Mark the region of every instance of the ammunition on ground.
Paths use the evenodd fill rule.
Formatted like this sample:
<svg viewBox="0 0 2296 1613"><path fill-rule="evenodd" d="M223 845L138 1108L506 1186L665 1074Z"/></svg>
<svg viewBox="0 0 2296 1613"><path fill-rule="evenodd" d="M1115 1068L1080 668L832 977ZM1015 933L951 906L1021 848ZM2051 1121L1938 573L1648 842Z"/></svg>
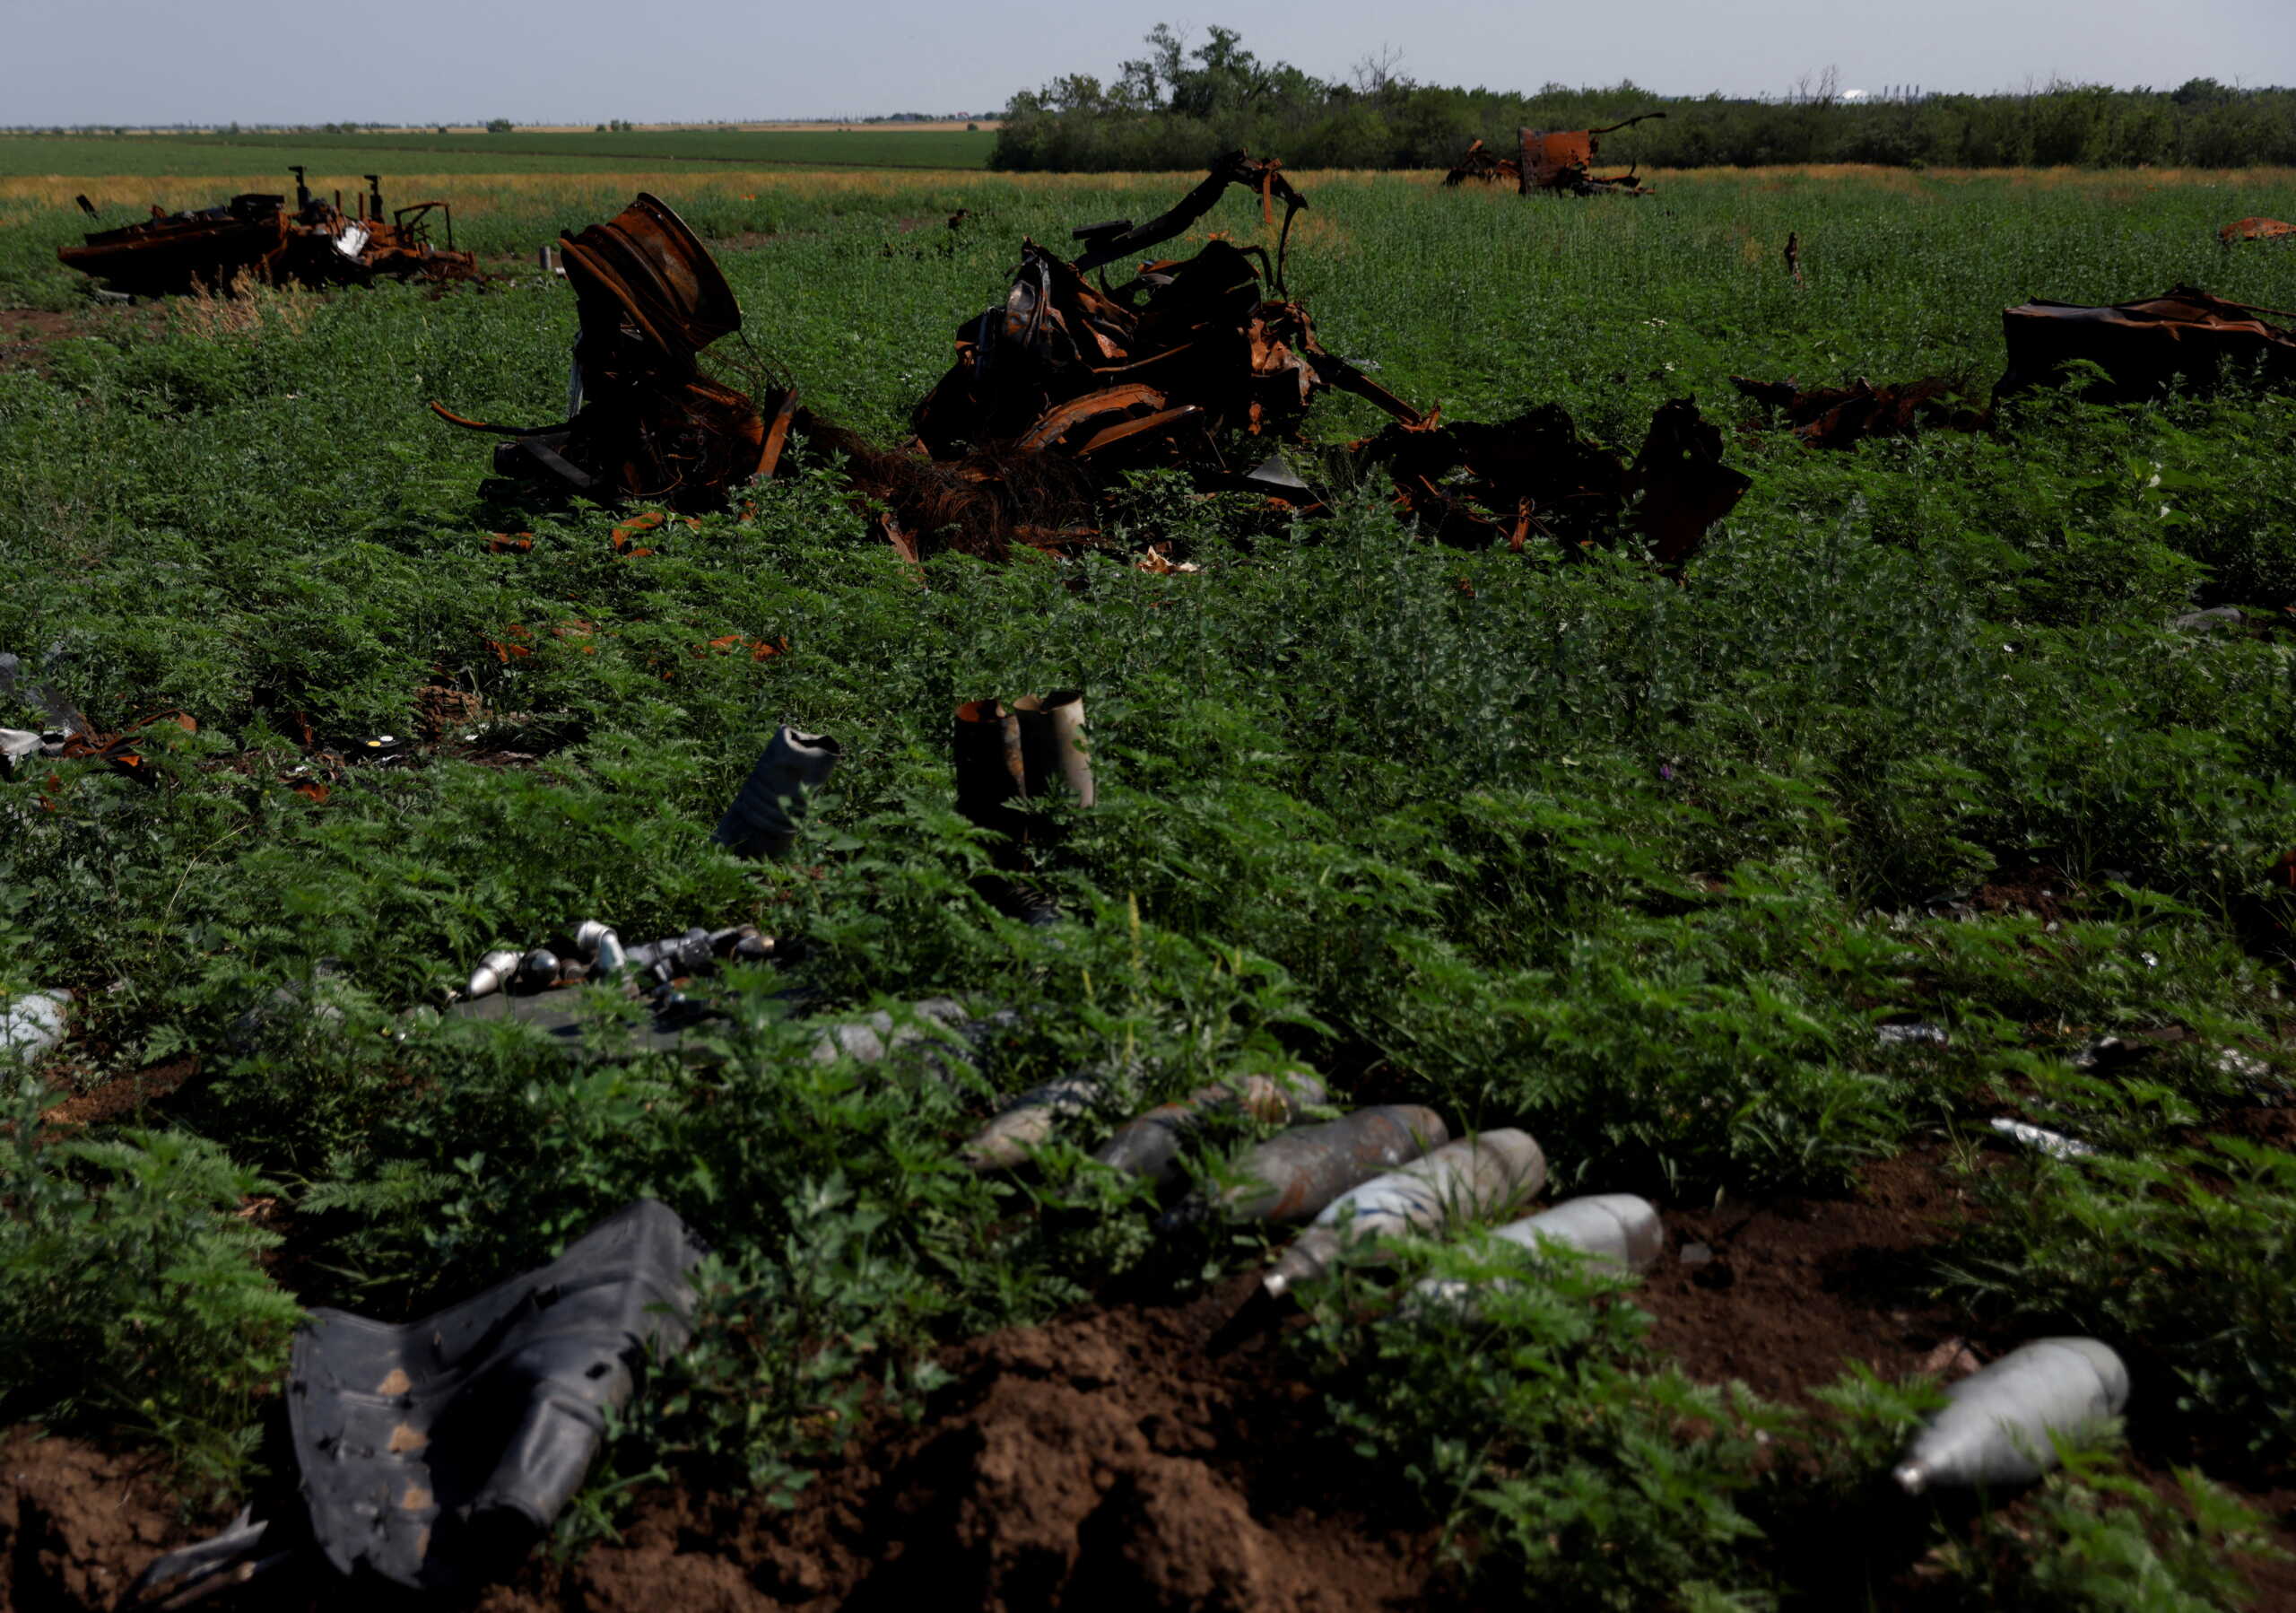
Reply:
<svg viewBox="0 0 2296 1613"><path fill-rule="evenodd" d="M1542 1190L1547 1174L1544 1155L1536 1141L1520 1129L1506 1129L1450 1143L1413 1163L1351 1189L1326 1204L1309 1228L1284 1251L1261 1285L1271 1297L1280 1297L1292 1287L1323 1275L1345 1248L1406 1231L1434 1232L1453 1224L1506 1212Z"/></svg>
<svg viewBox="0 0 2296 1613"><path fill-rule="evenodd" d="M1581 1251L1591 1263L1639 1273L1663 1252L1665 1234L1657 1211L1648 1200L1629 1193L1576 1197L1494 1230L1492 1237L1535 1251L1550 1244ZM1415 1286L1414 1301L1455 1310L1471 1310L1470 1294L1479 1286L1459 1279L1429 1278ZM1507 1279L1500 1279L1485 1287L1505 1286Z"/></svg>
<svg viewBox="0 0 2296 1613"><path fill-rule="evenodd" d="M1910 1495L1935 1486L1969 1487L2021 1483L2038 1478L2058 1465L2051 1435L2077 1435L2117 1417L2127 1400L2127 1370L2115 1351L2096 1339L2067 1337L2033 1340L1946 1390L1950 1402L1916 1439L1892 1476Z"/></svg>
<svg viewBox="0 0 2296 1613"><path fill-rule="evenodd" d="M599 920L587 920L578 926L573 937L576 948L601 977L613 977L626 965L627 955L614 930Z"/></svg>
<svg viewBox="0 0 2296 1613"><path fill-rule="evenodd" d="M61 1043L65 1033L71 994L64 990L45 990L13 994L0 990L0 1058L21 1058L29 1061Z"/></svg>
<svg viewBox="0 0 2296 1613"><path fill-rule="evenodd" d="M1988 1123L1997 1133L2058 1160L2069 1160L2093 1155L2097 1150L2091 1145L2039 1127L2003 1117L1994 1119Z"/></svg>
<svg viewBox="0 0 2296 1613"><path fill-rule="evenodd" d="M966 1144L960 1157L975 1170L1005 1169L1023 1162L1030 1150L1048 1141L1062 1119L1090 1111L1106 1093L1102 1080L1091 1076L1068 1076L1031 1089L1013 1099Z"/></svg>
<svg viewBox="0 0 2296 1613"><path fill-rule="evenodd" d="M484 997L502 989L521 965L521 954L505 949L494 949L485 954L467 982L465 995L473 998Z"/></svg>
<svg viewBox="0 0 2296 1613"><path fill-rule="evenodd" d="M710 932L697 926L682 934L627 949L627 963L657 985L707 969L715 958Z"/></svg>
<svg viewBox="0 0 2296 1613"><path fill-rule="evenodd" d="M561 969L561 960L556 954L546 947L538 946L526 953L518 963L517 973L517 983L529 990L543 990L558 983Z"/></svg>
<svg viewBox="0 0 2296 1613"><path fill-rule="evenodd" d="M713 840L750 859L786 856L794 844L809 796L826 785L841 754L838 742L828 736L803 733L786 724L778 728L714 832Z"/></svg>
<svg viewBox="0 0 2296 1613"><path fill-rule="evenodd" d="M753 925L742 925L713 932L710 937L712 951L719 958L734 962L760 963L769 960L774 954L774 943L771 937L764 937Z"/></svg>
<svg viewBox="0 0 2296 1613"><path fill-rule="evenodd" d="M1058 783L1084 808L1093 806L1097 792L1083 740L1085 718L1083 692L1072 690L1019 699L1008 706L995 701L971 701L957 707L952 732L958 809L970 820L1017 843L1029 838L1032 828L1014 805L1044 798Z"/></svg>
<svg viewBox="0 0 2296 1613"><path fill-rule="evenodd" d="M1239 1162L1239 1171L1247 1180L1220 1194L1213 1208L1226 1219L1298 1223L1310 1219L1335 1197L1359 1183L1417 1157L1448 1140L1448 1129L1436 1112L1418 1105L1383 1105L1361 1110L1334 1120L1285 1132L1255 1147ZM1161 1219L1159 1226L1167 1232L1200 1216L1205 1206L1197 1202L1176 1208Z"/></svg>
<svg viewBox="0 0 2296 1613"><path fill-rule="evenodd" d="M1121 1125L1093 1156L1100 1164L1161 1186L1178 1174L1179 1151L1187 1139L1212 1112L1236 1107L1260 1120L1280 1123L1294 1120L1302 1110L1326 1102L1326 1089L1319 1076L1300 1068L1276 1076L1253 1075L1201 1087L1182 1101L1159 1106Z"/></svg>

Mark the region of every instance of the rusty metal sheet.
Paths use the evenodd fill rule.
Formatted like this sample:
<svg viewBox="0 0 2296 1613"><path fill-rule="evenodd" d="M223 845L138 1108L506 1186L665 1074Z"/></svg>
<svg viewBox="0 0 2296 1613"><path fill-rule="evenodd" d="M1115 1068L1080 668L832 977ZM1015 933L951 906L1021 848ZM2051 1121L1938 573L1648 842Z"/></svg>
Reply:
<svg viewBox="0 0 2296 1613"><path fill-rule="evenodd" d="M1643 122L1665 118L1663 111L1640 114L1597 129L1552 131L1520 128L1518 132L1519 153L1517 175L1519 194L1566 194L1584 196L1600 194L1647 195L1650 192L1637 182L1632 173L1599 179L1591 170L1600 149L1599 136Z"/></svg>
<svg viewBox="0 0 2296 1613"><path fill-rule="evenodd" d="M1979 431L1991 426L1990 412L1969 403L1952 380L1935 376L1876 388L1862 378L1843 388L1802 389L1792 381L1767 382L1735 375L1730 380L1742 395L1783 414L1796 435L1814 447L1846 449L1868 438L1909 437L1923 430Z"/></svg>
<svg viewBox="0 0 2296 1613"><path fill-rule="evenodd" d="M795 418L795 388L779 388L769 400L775 412L772 430L750 395L702 371L701 350L742 326L740 308L706 247L665 203L641 192L621 214L560 240L566 277L575 294L579 323L574 353L581 405L570 419L557 425L526 428L486 425L430 405L442 419L509 438L496 451L497 470L607 501L635 498L689 510L719 506L730 489L778 463Z"/></svg>
<svg viewBox="0 0 2296 1613"><path fill-rule="evenodd" d="M1631 467L1613 450L1582 434L1566 410L1549 403L1500 423L1441 423L1432 416L1389 426L1365 446L1364 463L1384 466L1397 489L1396 507L1444 543L1479 547L1501 543L1518 552L1535 534L1575 552L1579 546L1607 543L1630 527L1642 534L1660 564L1676 570L1693 554L1709 528L1732 509L1752 483L1722 462L1720 433L1702 420L1691 399L1677 399L1657 411L1640 452Z"/></svg>
<svg viewBox="0 0 2296 1613"><path fill-rule="evenodd" d="M1670 400L1655 411L1646 440L1629 474L1634 498L1633 519L1659 566L1677 571L1702 544L1709 530L1732 510L1752 485L1750 478L1722 462L1720 432L1701 418L1693 400L1686 397Z"/></svg>
<svg viewBox="0 0 2296 1613"><path fill-rule="evenodd" d="M2248 217L2226 225L2219 231L2220 240L2228 247L2243 240L2296 240L2296 224L2264 217Z"/></svg>
<svg viewBox="0 0 2296 1613"><path fill-rule="evenodd" d="M2038 300L2004 310L2003 321L2008 368L1994 389L1996 398L2051 382L2076 361L2095 363L2107 379L2087 391L2100 399L2131 399L2177 388L2205 394L2219 385L2228 367L2253 367L2269 385L2296 383L2296 332L2268 322L2265 316L2296 318L2283 311L2231 303L2193 287L2180 286L2160 297L2100 308Z"/></svg>

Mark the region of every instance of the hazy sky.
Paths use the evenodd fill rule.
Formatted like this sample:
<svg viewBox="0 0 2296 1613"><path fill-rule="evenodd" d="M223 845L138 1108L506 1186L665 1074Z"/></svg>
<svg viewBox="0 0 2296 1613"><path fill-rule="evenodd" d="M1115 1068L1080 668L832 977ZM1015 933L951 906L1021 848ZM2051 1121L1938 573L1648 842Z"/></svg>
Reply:
<svg viewBox="0 0 2296 1613"><path fill-rule="evenodd" d="M1057 6L999 0L0 0L0 124L318 121L463 122L500 116L522 123L743 119L996 109L1013 91L1073 71L1110 78L1159 12L1091 0ZM1210 11L1168 10L1193 36L1213 21L1239 30L1250 48L1330 78L1385 45L1402 50L1401 72L1425 82L1509 88L1633 81L1665 93L1780 92L1832 63L1845 89L1918 83L1933 89L1985 91L2051 78L2170 87L2196 75L2254 84L2296 84L2296 0L1644 0L1592 7L1527 3L1415 7L1388 0L1326 0L1315 7L1231 0Z"/></svg>

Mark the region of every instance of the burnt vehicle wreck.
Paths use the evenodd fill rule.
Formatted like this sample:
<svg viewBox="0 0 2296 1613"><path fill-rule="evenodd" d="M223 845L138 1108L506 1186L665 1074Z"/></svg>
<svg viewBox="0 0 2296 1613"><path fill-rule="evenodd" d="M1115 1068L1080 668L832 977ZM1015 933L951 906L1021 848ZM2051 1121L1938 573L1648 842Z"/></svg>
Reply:
<svg viewBox="0 0 2296 1613"><path fill-rule="evenodd" d="M1745 490L1745 479L1720 463L1720 438L1685 397L1664 405L1632 462L1580 436L1562 410L1549 405L1497 426L1443 422L1401 398L1326 344L1284 279L1292 223L1307 202L1271 161L1226 153L1188 195L1153 220L1110 220L1073 231L1070 255L1025 238L1004 299L956 329L954 362L911 412L912 441L889 449L799 407L794 385L768 378L758 400L702 372L701 351L743 323L733 293L702 243L657 199L641 195L621 216L561 242L581 314L572 389L578 406L568 422L535 428L493 426L430 406L450 423L505 436L495 464L505 475L608 503L657 499L685 510L721 506L742 482L776 474L793 435L842 461L844 476L876 532L908 562L944 549L1000 560L1019 548L1064 552L1100 544L1103 501L1131 471L1168 470L1186 475L1199 493L1251 494L1277 515L1323 514L1327 500L1287 464L1318 396L1337 391L1365 400L1387 419L1387 429L1352 448L1322 449L1395 481L1396 510L1450 544L1508 543L1518 550L1535 532L1572 549L1637 532L1664 566L1678 567ZM1257 196L1275 250L1213 235L1187 258L1146 256L1202 220L1231 186ZM1112 284L1108 270L1129 260L1130 275Z"/></svg>
<svg viewBox="0 0 2296 1613"><path fill-rule="evenodd" d="M750 395L705 372L700 361L703 348L742 327L742 311L717 264L690 228L660 199L641 192L620 215L560 240L564 274L577 298L578 329L569 389L570 419L543 427L509 427L466 419L433 402L430 408L449 423L508 438L495 452L497 472L604 501L658 500L681 509L709 509L721 503L728 488L772 472L795 412L795 388L782 388L770 428Z"/></svg>
<svg viewBox="0 0 2296 1613"><path fill-rule="evenodd" d="M341 285L390 280L445 283L482 278L473 252L455 249L450 205L434 199L386 212L378 175L364 175L368 189L354 194L351 211L314 193L306 183L306 168L296 165L294 207L283 194L245 193L219 206L168 214L155 206L147 220L87 235L82 246L58 248L59 261L128 295L153 296L225 290L243 275L268 284ZM432 242L429 227L434 214L444 231L444 244ZM100 211L83 196L79 205L93 218Z"/></svg>

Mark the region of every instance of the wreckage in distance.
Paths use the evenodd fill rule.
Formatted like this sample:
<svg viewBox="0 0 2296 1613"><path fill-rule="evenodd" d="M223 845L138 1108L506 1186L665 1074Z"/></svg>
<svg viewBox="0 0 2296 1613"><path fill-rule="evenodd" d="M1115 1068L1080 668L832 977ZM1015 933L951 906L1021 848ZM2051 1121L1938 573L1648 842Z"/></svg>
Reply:
<svg viewBox="0 0 2296 1613"><path fill-rule="evenodd" d="M386 214L377 175L364 175L369 189L355 196L352 214L312 193L305 182L306 168L295 165L295 208L289 212L285 196L247 192L219 206L168 214L155 206L149 220L86 235L83 245L57 249L64 265L104 281L117 292L148 297L227 288L243 275L269 284L364 284L380 279L445 283L482 278L474 253L454 248L451 208L443 201L424 201ZM429 222L434 213L445 228L444 247L430 241ZM82 210L96 217L95 206L82 196Z"/></svg>

